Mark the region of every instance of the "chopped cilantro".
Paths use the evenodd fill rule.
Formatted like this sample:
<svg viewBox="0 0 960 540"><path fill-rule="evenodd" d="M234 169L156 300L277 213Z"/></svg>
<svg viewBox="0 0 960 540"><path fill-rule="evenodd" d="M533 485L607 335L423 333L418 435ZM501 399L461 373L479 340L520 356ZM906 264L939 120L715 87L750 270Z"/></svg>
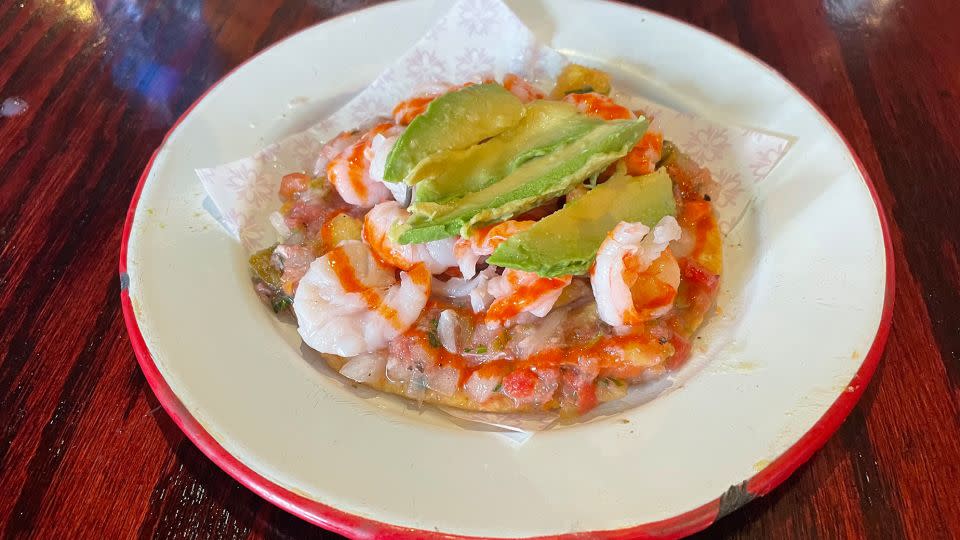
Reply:
<svg viewBox="0 0 960 540"><path fill-rule="evenodd" d="M292 306L293 299L291 297L284 295L277 295L272 298L271 302L271 306L274 312L278 314Z"/></svg>
<svg viewBox="0 0 960 540"><path fill-rule="evenodd" d="M480 346L476 348L475 352L478 354L483 354L487 353L487 347L485 346Z"/></svg>
<svg viewBox="0 0 960 540"><path fill-rule="evenodd" d="M500 392L502 389L502 385L503 387L502 381L498 383L494 389L493 392Z"/></svg>
<svg viewBox="0 0 960 540"><path fill-rule="evenodd" d="M594 88L588 85L583 87L565 92L565 95L576 94L582 94L594 92Z"/></svg>
<svg viewBox="0 0 960 540"><path fill-rule="evenodd" d="M432 318L429 323L429 329L426 333L430 346L434 348L441 348L441 343L437 331L439 322L439 318Z"/></svg>

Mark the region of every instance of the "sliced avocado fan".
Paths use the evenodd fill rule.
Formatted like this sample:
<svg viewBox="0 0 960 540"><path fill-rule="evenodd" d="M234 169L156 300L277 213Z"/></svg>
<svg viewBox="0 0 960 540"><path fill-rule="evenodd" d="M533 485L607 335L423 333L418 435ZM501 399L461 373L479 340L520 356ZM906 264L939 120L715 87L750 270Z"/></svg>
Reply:
<svg viewBox="0 0 960 540"><path fill-rule="evenodd" d="M498 247L488 259L489 264L532 272L547 277L575 274L585 274L593 263L600 246L608 234L619 222L640 222L652 228L666 215L675 215L676 211L672 182L665 169L661 168L651 174L639 177L618 174L558 211L541 220L527 230L513 236Z"/></svg>
<svg viewBox="0 0 960 540"><path fill-rule="evenodd" d="M642 118L638 120L620 120L605 122L595 127L579 138L543 156L526 162L500 181L448 203L420 203L410 208L415 214L396 232L400 243L421 243L457 235L468 236L473 228L502 221L536 207L547 201L563 195L591 175L601 171L628 152L645 132L648 122Z"/></svg>
<svg viewBox="0 0 960 540"><path fill-rule="evenodd" d="M383 178L389 182L405 182L412 169L424 159L438 152L450 150L465 149L518 124L524 115L524 107L519 99L499 84L490 83L470 86L442 95L431 102L424 113L416 117L398 139L387 158Z"/></svg>
<svg viewBox="0 0 960 540"><path fill-rule="evenodd" d="M500 180L531 159L550 153L558 147L574 140L603 122L603 120L580 114L574 105L565 102L540 100L527 104L525 116L518 125L480 144L464 149L439 152L420 162L408 176L408 182L415 186L414 203L433 202L445 202L482 189Z"/></svg>

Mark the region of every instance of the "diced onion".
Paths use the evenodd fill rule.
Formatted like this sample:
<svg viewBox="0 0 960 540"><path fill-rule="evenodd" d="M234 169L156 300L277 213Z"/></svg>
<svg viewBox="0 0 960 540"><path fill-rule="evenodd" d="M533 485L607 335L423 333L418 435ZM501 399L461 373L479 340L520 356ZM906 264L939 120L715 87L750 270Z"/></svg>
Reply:
<svg viewBox="0 0 960 540"><path fill-rule="evenodd" d="M374 382L378 382L382 380L385 372L386 362L386 358L383 354L377 353L369 353L356 356L352 358L340 368L340 373L344 376L360 383Z"/></svg>
<svg viewBox="0 0 960 540"><path fill-rule="evenodd" d="M517 347L517 353L520 358L525 358L543 349L549 342L549 340L568 314L566 310L559 310L551 313L534 326L534 331L520 341Z"/></svg>
<svg viewBox="0 0 960 540"><path fill-rule="evenodd" d="M276 232L280 240L285 240L291 236L292 232L285 222L283 215L280 212L276 211L269 215L269 220Z"/></svg>
<svg viewBox="0 0 960 540"><path fill-rule="evenodd" d="M451 309L447 309L440 313L438 320L437 332L442 346L448 351L452 353L456 353L457 349L456 345L457 319L456 313Z"/></svg>
<svg viewBox="0 0 960 540"><path fill-rule="evenodd" d="M426 377L426 386L432 390L442 395L448 396L452 395L457 391L460 375L459 369L448 365L443 367L435 366L427 370Z"/></svg>
<svg viewBox="0 0 960 540"><path fill-rule="evenodd" d="M482 403L488 400L493 393L498 384L501 382L502 378L498 376L492 377L484 377L480 376L479 372L474 372L470 377L465 384L464 389L471 400L478 403Z"/></svg>

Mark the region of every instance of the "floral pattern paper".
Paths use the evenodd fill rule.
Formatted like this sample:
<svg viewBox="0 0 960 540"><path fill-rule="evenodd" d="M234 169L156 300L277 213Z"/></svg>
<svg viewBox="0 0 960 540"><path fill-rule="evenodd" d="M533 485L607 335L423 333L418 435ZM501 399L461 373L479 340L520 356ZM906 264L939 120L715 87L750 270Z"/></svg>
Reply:
<svg viewBox="0 0 960 540"><path fill-rule="evenodd" d="M655 121L653 126L664 133L664 138L673 141L678 147L700 165L709 169L716 184L716 192L711 194L721 231L724 235L734 227L749 205L754 186L765 179L790 148L792 141L782 136L738 126L725 126L640 98L625 98L632 108L641 110Z"/></svg>

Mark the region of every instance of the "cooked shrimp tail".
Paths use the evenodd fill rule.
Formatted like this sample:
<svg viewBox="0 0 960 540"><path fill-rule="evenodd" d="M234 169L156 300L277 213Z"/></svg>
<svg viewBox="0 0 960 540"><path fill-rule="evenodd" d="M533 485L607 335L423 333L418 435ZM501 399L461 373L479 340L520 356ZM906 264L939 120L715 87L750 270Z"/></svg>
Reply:
<svg viewBox="0 0 960 540"><path fill-rule="evenodd" d="M591 282L601 320L615 327L634 325L660 317L670 310L677 293L681 275L678 263L668 246L670 242L680 238L681 230L675 218L666 215L651 231L645 224L620 222L601 245L591 275Z"/></svg>

